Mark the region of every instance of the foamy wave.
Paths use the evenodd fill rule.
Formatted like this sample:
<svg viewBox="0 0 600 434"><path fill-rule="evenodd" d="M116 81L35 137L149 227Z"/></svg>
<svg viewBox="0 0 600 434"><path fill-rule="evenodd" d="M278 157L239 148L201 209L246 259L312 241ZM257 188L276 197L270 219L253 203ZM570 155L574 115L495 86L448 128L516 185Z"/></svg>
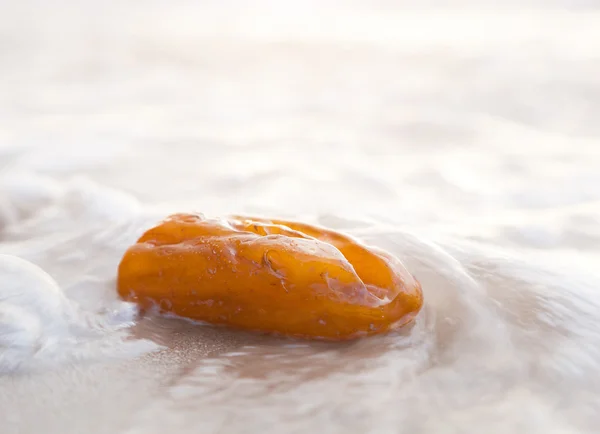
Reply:
<svg viewBox="0 0 600 434"><path fill-rule="evenodd" d="M14 256L0 254L0 374L20 370L27 370L44 367L71 359L94 358L104 348L111 347L110 353L118 352L117 344L123 336L114 333L133 324L136 311L132 305L123 302L99 314L82 311L75 303L68 299L52 277L34 264ZM150 343L138 341L137 350L151 348Z"/></svg>
<svg viewBox="0 0 600 434"><path fill-rule="evenodd" d="M133 197L121 191L101 186L84 177L76 177L61 183L52 178L38 175L28 172L14 172L6 174L0 178L0 231L10 226L13 231L20 232L31 231L35 234L58 231L72 228L73 223L78 222L92 223L100 221L109 222L120 222L139 214L141 208L139 202Z"/></svg>

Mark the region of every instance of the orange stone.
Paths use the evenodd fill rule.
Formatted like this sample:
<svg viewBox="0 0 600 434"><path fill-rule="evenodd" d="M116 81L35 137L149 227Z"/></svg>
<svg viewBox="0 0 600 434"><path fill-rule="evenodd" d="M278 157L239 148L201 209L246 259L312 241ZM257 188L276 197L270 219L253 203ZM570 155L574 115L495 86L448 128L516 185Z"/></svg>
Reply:
<svg viewBox="0 0 600 434"><path fill-rule="evenodd" d="M162 312L214 324L223 324L245 329L313 339L344 340L385 332L399 327L411 321L421 308L423 301L421 286L406 270L400 261L386 252L364 245L350 236L320 227L296 222L232 216L227 219L208 219L198 214L176 214L149 230L125 253L118 270L118 292L123 299L138 303L144 310L156 306Z"/></svg>

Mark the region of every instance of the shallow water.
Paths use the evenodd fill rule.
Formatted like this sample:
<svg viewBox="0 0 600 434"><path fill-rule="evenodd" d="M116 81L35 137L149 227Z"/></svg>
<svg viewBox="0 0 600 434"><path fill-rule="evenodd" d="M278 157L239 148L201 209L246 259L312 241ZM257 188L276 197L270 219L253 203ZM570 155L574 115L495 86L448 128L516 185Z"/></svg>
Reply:
<svg viewBox="0 0 600 434"><path fill-rule="evenodd" d="M504 2L501 10L475 2L368 2L269 2L165 2L157 0L136 6L133 2L0 3L0 374L0 433L322 432L327 433L593 433L600 422L600 277L598 269L600 249L600 12L592 2ZM426 304L414 325L389 335L338 345L278 339L151 316L136 323L134 307L119 302L114 291L115 269L124 250L143 230L173 210L220 214L232 212L286 216L343 229L397 255L423 284Z"/></svg>

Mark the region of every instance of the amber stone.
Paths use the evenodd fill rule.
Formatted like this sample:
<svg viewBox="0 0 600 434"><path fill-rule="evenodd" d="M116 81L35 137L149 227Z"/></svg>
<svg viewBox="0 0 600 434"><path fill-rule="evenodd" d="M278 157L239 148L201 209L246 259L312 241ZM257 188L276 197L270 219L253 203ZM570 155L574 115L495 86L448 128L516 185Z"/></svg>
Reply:
<svg viewBox="0 0 600 434"><path fill-rule="evenodd" d="M210 219L198 214L176 214L148 231L125 253L118 270L118 292L123 299L138 303L143 310L157 306L160 311L213 324L223 324L245 329L312 339L345 340L385 332L401 326L412 320L421 308L423 301L421 286L407 271L400 261L386 252L364 245L352 237L329 229L297 222L233 216L225 219Z"/></svg>

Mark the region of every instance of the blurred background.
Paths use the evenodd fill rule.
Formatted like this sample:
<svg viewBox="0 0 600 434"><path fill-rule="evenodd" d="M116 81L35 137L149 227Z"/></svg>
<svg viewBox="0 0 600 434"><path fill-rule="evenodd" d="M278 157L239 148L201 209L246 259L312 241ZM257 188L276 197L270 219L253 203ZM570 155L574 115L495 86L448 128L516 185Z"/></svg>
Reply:
<svg viewBox="0 0 600 434"><path fill-rule="evenodd" d="M61 178L79 173L147 201L193 201L206 211L241 210L357 213L396 223L434 223L485 226L488 219L511 221L520 210L547 223L541 211L599 200L598 141L600 130L596 115L600 110L599 12L592 1L471 2L467 1L282 2L278 1L163 1L47 2L31 0L23 2L3 1L0 22L0 139L4 155L13 155L12 164Z"/></svg>

